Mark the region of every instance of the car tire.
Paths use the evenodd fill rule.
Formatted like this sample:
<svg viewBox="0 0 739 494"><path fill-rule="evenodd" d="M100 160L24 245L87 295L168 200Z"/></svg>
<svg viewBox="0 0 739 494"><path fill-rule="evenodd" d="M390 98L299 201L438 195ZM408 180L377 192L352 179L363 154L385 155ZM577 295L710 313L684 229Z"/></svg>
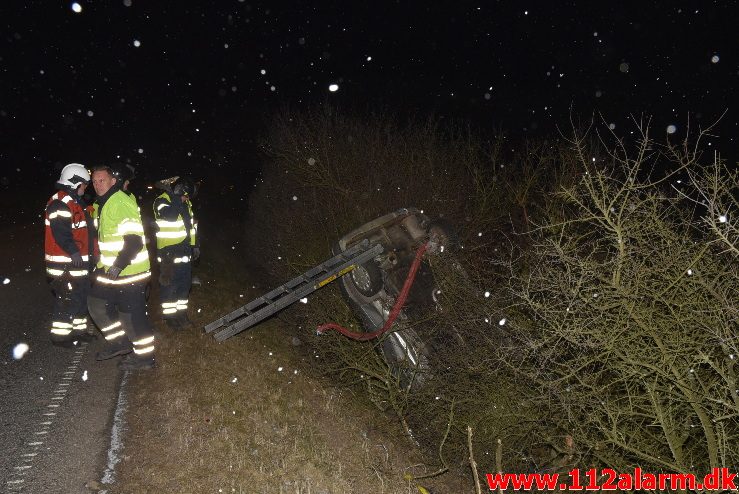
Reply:
<svg viewBox="0 0 739 494"><path fill-rule="evenodd" d="M370 300L362 295L356 287L353 281L349 278L350 273L337 279L336 281L342 296L352 311L360 320L363 331L371 331L375 324L370 316L367 315L361 306L370 304ZM331 251L333 255L337 255L343 251L338 242L332 245ZM379 318L382 317L378 315L375 317Z"/></svg>
<svg viewBox="0 0 739 494"><path fill-rule="evenodd" d="M398 380L403 389L409 390L420 385L423 381L424 371L429 368L429 359L422 341L414 330L408 328L385 334L377 348L393 374ZM372 261L363 266L371 265L368 271L376 268L377 272L369 275L372 280L379 280L380 284L378 289L370 296L364 295L374 290L366 290L360 291L360 288L351 277L351 272L337 280L342 296L357 317L359 318L365 332L374 332L382 326L382 315L376 314L375 309L371 306L372 298L383 289L382 273L376 262ZM332 253L335 255L343 251L338 244L332 245ZM372 311L373 318L367 314L365 307Z"/></svg>
<svg viewBox="0 0 739 494"><path fill-rule="evenodd" d="M365 297L370 298L376 295L383 287L383 278L381 270L374 260L356 266L351 272L347 274L351 282L358 292Z"/></svg>

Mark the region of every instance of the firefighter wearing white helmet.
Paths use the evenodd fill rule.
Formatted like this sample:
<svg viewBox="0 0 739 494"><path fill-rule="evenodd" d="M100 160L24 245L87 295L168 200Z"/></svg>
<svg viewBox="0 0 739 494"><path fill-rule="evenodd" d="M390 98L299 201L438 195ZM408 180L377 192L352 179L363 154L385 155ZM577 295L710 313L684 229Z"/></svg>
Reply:
<svg viewBox="0 0 739 494"><path fill-rule="evenodd" d="M73 163L64 167L57 182L57 190L48 201L45 210L45 257L46 271L54 296L54 301L50 337L53 345L71 348L81 342L90 340L95 337L87 332L87 305L86 300L90 285L90 274L97 251L96 239L91 216L91 208L85 205L82 197L90 179L90 174L82 164Z"/></svg>

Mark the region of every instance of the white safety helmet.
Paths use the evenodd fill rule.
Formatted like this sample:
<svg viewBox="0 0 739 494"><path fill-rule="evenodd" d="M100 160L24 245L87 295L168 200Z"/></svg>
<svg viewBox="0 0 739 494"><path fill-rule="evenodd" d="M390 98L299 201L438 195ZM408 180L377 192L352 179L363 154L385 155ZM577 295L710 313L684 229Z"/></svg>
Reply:
<svg viewBox="0 0 739 494"><path fill-rule="evenodd" d="M88 183L90 180L90 175L87 169L82 165L77 163L73 163L67 165L62 169L59 180L56 182L62 185L69 186L75 188L84 183Z"/></svg>

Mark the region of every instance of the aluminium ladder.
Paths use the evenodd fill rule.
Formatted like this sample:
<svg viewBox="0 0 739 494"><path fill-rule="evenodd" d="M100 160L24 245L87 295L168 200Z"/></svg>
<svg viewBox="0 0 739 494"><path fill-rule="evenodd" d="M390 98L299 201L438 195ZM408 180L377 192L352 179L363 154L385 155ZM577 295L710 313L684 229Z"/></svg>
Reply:
<svg viewBox="0 0 739 494"><path fill-rule="evenodd" d="M279 287L220 318L212 322L204 327L206 334L226 326L215 334L215 339L221 342L258 323L351 271L358 265L366 262L382 253L383 249L382 244L371 244L366 239L333 257Z"/></svg>

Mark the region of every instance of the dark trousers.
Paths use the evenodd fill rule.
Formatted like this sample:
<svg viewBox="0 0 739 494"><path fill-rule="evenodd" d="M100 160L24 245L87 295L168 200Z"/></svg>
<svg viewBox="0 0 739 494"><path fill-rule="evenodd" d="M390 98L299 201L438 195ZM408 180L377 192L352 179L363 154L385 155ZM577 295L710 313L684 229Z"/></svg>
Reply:
<svg viewBox="0 0 739 494"><path fill-rule="evenodd" d="M54 298L51 329L51 339L55 341L62 341L71 339L83 332L87 332L87 298L90 286L89 276L73 277L68 275L63 277L56 277L49 280Z"/></svg>
<svg viewBox="0 0 739 494"><path fill-rule="evenodd" d="M146 312L145 292L148 279L136 282L123 284L109 284L98 281L94 282L89 294L87 302L90 314L108 342L119 342L127 338L133 345L135 351L139 347L148 349L153 343L153 331Z"/></svg>
<svg viewBox="0 0 739 494"><path fill-rule="evenodd" d="M162 315L165 318L176 318L185 316L187 312L192 273L191 254L192 249L186 246L174 246L161 249L158 256L160 264L160 274L159 278Z"/></svg>

